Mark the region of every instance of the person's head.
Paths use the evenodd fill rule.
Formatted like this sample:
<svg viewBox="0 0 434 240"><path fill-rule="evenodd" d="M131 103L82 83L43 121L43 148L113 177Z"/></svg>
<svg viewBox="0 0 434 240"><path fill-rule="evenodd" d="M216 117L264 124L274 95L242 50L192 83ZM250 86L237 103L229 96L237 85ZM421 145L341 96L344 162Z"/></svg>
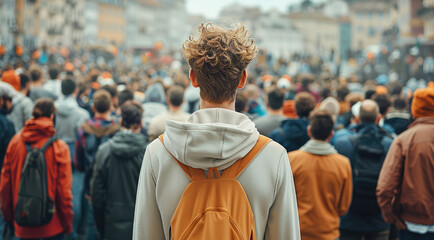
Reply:
<svg viewBox="0 0 434 240"><path fill-rule="evenodd" d="M260 90L256 85L252 84L248 84L243 91L244 91L248 100L257 100L260 94Z"/></svg>
<svg viewBox="0 0 434 240"><path fill-rule="evenodd" d="M359 116L358 117L362 123L372 123L376 124L378 121L380 117L379 107L377 103L375 101L368 99L369 100L365 100L361 103L360 108Z"/></svg>
<svg viewBox="0 0 434 240"><path fill-rule="evenodd" d="M376 90L374 89L368 89L365 93L365 99L372 99L372 97L376 94Z"/></svg>
<svg viewBox="0 0 434 240"><path fill-rule="evenodd" d="M120 122L121 126L127 129L136 130L140 130L142 127L142 118L143 110L139 103L133 102L126 102L121 108L121 120Z"/></svg>
<svg viewBox="0 0 434 240"><path fill-rule="evenodd" d="M329 97L330 97L331 93L330 89L327 87L323 87L322 89L321 87L320 95L323 100Z"/></svg>
<svg viewBox="0 0 434 240"><path fill-rule="evenodd" d="M59 70L57 66L52 66L51 68L50 66L49 73L50 79L58 79L59 75Z"/></svg>
<svg viewBox="0 0 434 240"><path fill-rule="evenodd" d="M12 110L13 104L12 100L15 92L12 86L6 83L4 83L0 82L0 113L4 114L5 115L9 114Z"/></svg>
<svg viewBox="0 0 434 240"><path fill-rule="evenodd" d="M299 118L308 117L310 113L315 107L316 103L315 99L310 93L304 92L299 92L295 97L295 109L297 114Z"/></svg>
<svg viewBox="0 0 434 240"><path fill-rule="evenodd" d="M33 69L30 73L30 78L32 82L37 82L41 80L42 80L42 74L40 70L38 69Z"/></svg>
<svg viewBox="0 0 434 240"><path fill-rule="evenodd" d="M200 87L200 97L207 102L219 104L226 102L234 102L237 88L242 88L245 84L247 75L246 70L247 65L256 57L257 49L254 41L250 36L250 34L243 24L239 24L235 29L228 29L214 25L210 23L206 24L201 23L197 28L194 34L185 41L182 47L183 54L191 68L190 73L190 78L194 87Z"/></svg>
<svg viewBox="0 0 434 240"><path fill-rule="evenodd" d="M284 100L284 93L279 89L276 88L267 93L267 104L270 109L277 111L281 109L282 109Z"/></svg>
<svg viewBox="0 0 434 240"><path fill-rule="evenodd" d="M407 101L403 98L398 97L393 100L392 107L397 110L406 110L407 108Z"/></svg>
<svg viewBox="0 0 434 240"><path fill-rule="evenodd" d="M379 110L380 114L384 116L388 111L391 105L391 102L388 96L383 94L379 95L377 95L374 97L374 101L378 104L379 108Z"/></svg>
<svg viewBox="0 0 434 240"><path fill-rule="evenodd" d="M358 102L363 101L364 99L363 95L361 93L355 92L351 92L353 93L349 93L345 98L345 101L350 109Z"/></svg>
<svg viewBox="0 0 434 240"><path fill-rule="evenodd" d="M235 111L241 113L243 113L247 111L248 100L246 96L244 94L238 93L236 96L235 107Z"/></svg>
<svg viewBox="0 0 434 240"><path fill-rule="evenodd" d="M349 88L346 86L342 85L337 88L337 97L338 101L344 102L345 98L350 92Z"/></svg>
<svg viewBox="0 0 434 240"><path fill-rule="evenodd" d="M20 90L23 91L28 90L30 87L30 79L28 75L24 73L22 73L18 76L20 76Z"/></svg>
<svg viewBox="0 0 434 240"><path fill-rule="evenodd" d="M434 117L434 85L432 82L428 87L424 89L420 89L416 90L414 94L413 99L411 106L411 111L413 118L432 117Z"/></svg>
<svg viewBox="0 0 434 240"><path fill-rule="evenodd" d="M315 78L315 76L311 74L303 74L301 75L300 76L300 80L302 88L306 90L309 89L310 85L314 82Z"/></svg>
<svg viewBox="0 0 434 240"><path fill-rule="evenodd" d="M2 76L1 77L1 81L5 82L11 85L16 91L20 91L20 79L18 75L17 75L13 69L3 72Z"/></svg>
<svg viewBox="0 0 434 240"><path fill-rule="evenodd" d="M111 96L110 93L103 89L102 89L95 91L93 98L93 103L92 108L95 113L104 114L106 114L110 112L112 104L111 100Z"/></svg>
<svg viewBox="0 0 434 240"><path fill-rule="evenodd" d="M180 86L173 85L168 91L167 96L167 101L169 105L176 108L181 106L183 103L184 93L184 89Z"/></svg>
<svg viewBox="0 0 434 240"><path fill-rule="evenodd" d="M134 100L134 96L133 92L127 89L119 93L118 99L118 103L120 107L121 107Z"/></svg>
<svg viewBox="0 0 434 240"><path fill-rule="evenodd" d="M336 121L339 114L340 107L339 103L336 99L332 97L328 97L321 102L319 108L321 110L325 110L329 112L332 116L334 121Z"/></svg>
<svg viewBox="0 0 434 240"><path fill-rule="evenodd" d="M64 80L63 80L61 84L61 89L62 93L64 96L68 96L74 94L76 94L78 89L77 88L75 81L69 78L68 78Z"/></svg>
<svg viewBox="0 0 434 240"><path fill-rule="evenodd" d="M44 117L54 119L54 115L56 111L56 109L53 100L46 98L39 98L35 103L33 109L32 116L36 119Z"/></svg>
<svg viewBox="0 0 434 240"><path fill-rule="evenodd" d="M309 121L310 123L307 129L308 134L311 138L315 140L325 141L329 142L333 135L333 131L334 123L332 116L328 111L324 110L315 110L310 114Z"/></svg>
<svg viewBox="0 0 434 240"><path fill-rule="evenodd" d="M105 90L110 94L112 102L114 107L117 108L118 106L118 101L117 92L116 88L110 85L104 85L104 86L100 88L104 90Z"/></svg>

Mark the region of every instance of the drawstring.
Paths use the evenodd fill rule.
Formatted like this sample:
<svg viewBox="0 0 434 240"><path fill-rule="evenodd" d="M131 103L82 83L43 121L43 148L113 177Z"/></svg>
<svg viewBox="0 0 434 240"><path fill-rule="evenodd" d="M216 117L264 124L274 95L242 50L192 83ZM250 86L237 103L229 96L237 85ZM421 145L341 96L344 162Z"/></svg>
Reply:
<svg viewBox="0 0 434 240"><path fill-rule="evenodd" d="M216 167L211 167L213 168L209 168L208 173L208 179L210 179L214 178L214 173L217 179L218 178L220 177L220 173Z"/></svg>

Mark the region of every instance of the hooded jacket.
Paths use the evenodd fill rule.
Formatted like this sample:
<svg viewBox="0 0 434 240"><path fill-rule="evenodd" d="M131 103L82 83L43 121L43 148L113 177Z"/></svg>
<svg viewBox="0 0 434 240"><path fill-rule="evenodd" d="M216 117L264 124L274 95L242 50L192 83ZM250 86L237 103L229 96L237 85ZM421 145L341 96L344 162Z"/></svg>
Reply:
<svg viewBox="0 0 434 240"><path fill-rule="evenodd" d="M171 154L181 162L194 168L200 168L206 170L211 167L217 167L220 171L225 169L244 156L254 147L259 136L254 124L247 116L230 110L215 108L199 110L193 113L185 123L167 120L164 136L164 145L158 138L147 147L141 171L137 193L133 235L133 239L169 239L170 222L183 192L190 180L172 157ZM262 150L237 179L241 183L248 198L255 218L255 226L258 239L299 239L300 237L296 198L293 179L289 162L286 151L278 143L270 142Z"/></svg>
<svg viewBox="0 0 434 240"><path fill-rule="evenodd" d="M128 130L121 130L114 135L109 141L100 146L96 156L95 168L91 185L91 192L93 209L97 228L103 239L131 239L133 227L134 213L138 180L141 166L147 144L147 141L144 135L132 133Z"/></svg>
<svg viewBox="0 0 434 240"><path fill-rule="evenodd" d="M325 142L314 140L310 140L299 150L291 152L288 154L292 168L297 194L301 233L302 239L339 239L340 216L344 215L348 210L351 203L352 193L352 174L349 159L337 153L333 146Z"/></svg>
<svg viewBox="0 0 434 240"><path fill-rule="evenodd" d="M301 118L299 119L290 119L282 121L281 127L276 129L271 132L270 137L275 141L281 144L288 152L292 151L297 150L306 143L310 139L307 133L307 127L309 124L308 118Z"/></svg>
<svg viewBox="0 0 434 240"><path fill-rule="evenodd" d="M26 227L18 226L15 222L15 235L20 238L45 238L54 236L63 233L71 233L73 216L72 205L72 196L71 189L72 177L70 155L68 146L61 140L57 140L46 150L45 155L47 174L48 193L55 203L55 213L52 219L48 224L38 227ZM14 136L9 144L2 171L0 183L1 208L3 217L8 223L14 221L14 210L17 203L19 186L23 164L27 153L25 143L30 142L32 148L42 148L46 141L55 135L55 130L51 119L44 117L36 119L32 119L27 122L22 131Z"/></svg>
<svg viewBox="0 0 434 240"><path fill-rule="evenodd" d="M88 112L80 107L74 98L70 95L61 100L54 102L57 110L56 117L57 117L55 127L57 134L57 136L63 140L68 143L74 143L76 139L77 132L77 128L84 122L91 118Z"/></svg>
<svg viewBox="0 0 434 240"><path fill-rule="evenodd" d="M359 125L354 129L358 132L350 135L339 137L336 141L334 146L339 153L350 159L352 165L356 158L356 149L351 139L353 135L358 134L374 134L378 136L382 136L381 143L383 147L384 153L388 152L390 146L393 140L393 138L383 129L372 123L366 123L366 122ZM366 232L373 231L382 231L388 229L389 225L384 221L382 214L379 214L371 216L362 216L356 213L352 213L351 208L346 215L341 218L341 224L340 228L345 230Z"/></svg>
<svg viewBox="0 0 434 240"><path fill-rule="evenodd" d="M156 117L156 116L164 113L167 112L166 100L166 96L162 84L158 83L155 83L150 86L149 86L145 92L145 102L142 106L143 110L143 116L142 118L143 122L143 126L146 130L148 128L152 118Z"/></svg>
<svg viewBox="0 0 434 240"><path fill-rule="evenodd" d="M32 117L33 105L34 105L31 99L28 97L19 92L15 92L13 99L13 107L12 112L7 115L7 116L12 123L13 123L15 128L15 132L19 132L22 129L26 122L28 120Z"/></svg>

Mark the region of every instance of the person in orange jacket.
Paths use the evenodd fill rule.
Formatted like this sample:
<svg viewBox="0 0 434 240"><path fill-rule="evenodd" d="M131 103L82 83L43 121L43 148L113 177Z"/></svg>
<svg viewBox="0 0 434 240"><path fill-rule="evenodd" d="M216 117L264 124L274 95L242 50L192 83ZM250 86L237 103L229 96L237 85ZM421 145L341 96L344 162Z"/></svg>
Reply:
<svg viewBox="0 0 434 240"><path fill-rule="evenodd" d="M1 210L4 220L11 224L14 222L15 234L19 239L48 239L64 239L64 235L72 232L72 222L73 218L71 185L72 181L71 163L69 149L66 143L61 140L56 140L46 150L45 155L47 174L47 182L48 196L54 199L55 207L55 212L51 221L47 224L37 227L27 227L19 226L14 220L14 213L17 202L21 173L27 152L25 144L30 143L32 148L41 148L48 140L54 136L56 132L54 126L55 107L53 101L48 99L43 98L36 101L32 114L33 118L27 121L22 131L15 135L10 142L6 154L1 174L0 187Z"/></svg>

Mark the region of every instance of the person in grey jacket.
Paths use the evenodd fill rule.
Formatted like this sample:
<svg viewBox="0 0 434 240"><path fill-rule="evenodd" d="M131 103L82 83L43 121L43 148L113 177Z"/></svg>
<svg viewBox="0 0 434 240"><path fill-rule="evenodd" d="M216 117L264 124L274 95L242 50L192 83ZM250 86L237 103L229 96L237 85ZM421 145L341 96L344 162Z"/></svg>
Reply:
<svg viewBox="0 0 434 240"><path fill-rule="evenodd" d="M26 121L31 118L32 118L33 104L32 100L21 92L14 91L13 98L13 108L11 113L7 116L9 120L13 123L15 128L15 132L19 132L24 126ZM28 76L24 74L20 74L21 87L21 91L27 87L30 80Z"/></svg>
<svg viewBox="0 0 434 240"><path fill-rule="evenodd" d="M58 137L65 141L68 145L70 149L71 155L73 155L75 147L74 146L76 138L76 131L79 126L86 120L90 119L90 116L88 112L80 107L79 106L76 100L76 96L78 92L75 81L71 79L66 79L62 81L61 87L62 93L65 97L61 100L56 101L55 104L57 110L56 117L55 127L56 131Z"/></svg>
<svg viewBox="0 0 434 240"><path fill-rule="evenodd" d="M136 103L128 103L121 108L122 114L121 123L122 129L118 132L107 142L101 145L96 155L95 165L93 177L91 183L91 190L92 202L96 224L98 230L102 239L132 239L134 212L137 187L142 161L145 151L147 145L147 141L144 135L140 133L142 127L141 116L143 111L140 105Z"/></svg>

